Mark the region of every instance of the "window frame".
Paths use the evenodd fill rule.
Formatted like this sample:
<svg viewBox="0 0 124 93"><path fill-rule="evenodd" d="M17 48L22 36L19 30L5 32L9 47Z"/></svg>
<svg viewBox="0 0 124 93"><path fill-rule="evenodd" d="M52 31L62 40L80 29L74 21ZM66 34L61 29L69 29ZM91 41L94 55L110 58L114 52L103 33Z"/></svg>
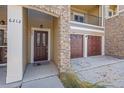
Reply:
<svg viewBox="0 0 124 93"><path fill-rule="evenodd" d="M81 13L74 12L72 13L73 15L73 20L77 22L85 23L85 15ZM75 20L75 16L78 16L78 20ZM83 19L83 21L80 20L81 16Z"/></svg>
<svg viewBox="0 0 124 93"><path fill-rule="evenodd" d="M111 9L109 9L108 14L109 18L110 16L111 18L114 14L114 11ZM110 11L112 14L111 16L109 14Z"/></svg>

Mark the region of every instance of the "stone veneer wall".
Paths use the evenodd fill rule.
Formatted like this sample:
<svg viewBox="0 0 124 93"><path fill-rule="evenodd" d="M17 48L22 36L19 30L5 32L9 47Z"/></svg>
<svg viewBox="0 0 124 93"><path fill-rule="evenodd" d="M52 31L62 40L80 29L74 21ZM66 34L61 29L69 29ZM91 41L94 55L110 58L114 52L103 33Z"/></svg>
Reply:
<svg viewBox="0 0 124 93"><path fill-rule="evenodd" d="M108 55L115 56L120 58L124 58L124 13L122 13L117 16L107 19L106 18L105 25L105 54Z"/></svg>
<svg viewBox="0 0 124 93"><path fill-rule="evenodd" d="M65 72L69 70L70 66L70 28L69 24L70 18L70 6L66 5L34 5L30 6L27 6L32 8L46 13L47 13L53 16L55 16L53 15L57 16L58 20L59 30L57 33L57 43L56 50L57 56L55 60L57 64L60 71L61 72Z"/></svg>
<svg viewBox="0 0 124 93"><path fill-rule="evenodd" d="M119 10L123 10L124 9L124 5L119 5Z"/></svg>

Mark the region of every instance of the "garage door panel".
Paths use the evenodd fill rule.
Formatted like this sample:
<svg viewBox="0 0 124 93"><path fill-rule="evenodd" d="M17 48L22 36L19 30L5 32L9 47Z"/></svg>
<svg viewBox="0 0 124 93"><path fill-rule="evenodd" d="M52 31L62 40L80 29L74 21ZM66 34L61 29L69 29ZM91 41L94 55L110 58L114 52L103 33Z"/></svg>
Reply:
<svg viewBox="0 0 124 93"><path fill-rule="evenodd" d="M70 36L71 40L71 58L76 58L83 57L83 35L72 35Z"/></svg>
<svg viewBox="0 0 124 93"><path fill-rule="evenodd" d="M88 39L88 56L90 56L101 55L101 37L99 36L90 36L89 34Z"/></svg>

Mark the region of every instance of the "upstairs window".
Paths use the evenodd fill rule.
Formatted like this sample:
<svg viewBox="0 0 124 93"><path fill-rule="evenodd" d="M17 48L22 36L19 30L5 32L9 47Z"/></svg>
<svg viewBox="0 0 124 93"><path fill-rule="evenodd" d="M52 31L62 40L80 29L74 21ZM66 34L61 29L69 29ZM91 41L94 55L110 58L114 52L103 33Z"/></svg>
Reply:
<svg viewBox="0 0 124 93"><path fill-rule="evenodd" d="M72 12L71 15L71 19L74 21L84 23L85 21L84 14L75 12Z"/></svg>
<svg viewBox="0 0 124 93"><path fill-rule="evenodd" d="M113 10L109 10L108 15L109 17L113 16L114 12L113 14Z"/></svg>
<svg viewBox="0 0 124 93"><path fill-rule="evenodd" d="M84 15L74 15L74 21L80 22L84 23Z"/></svg>

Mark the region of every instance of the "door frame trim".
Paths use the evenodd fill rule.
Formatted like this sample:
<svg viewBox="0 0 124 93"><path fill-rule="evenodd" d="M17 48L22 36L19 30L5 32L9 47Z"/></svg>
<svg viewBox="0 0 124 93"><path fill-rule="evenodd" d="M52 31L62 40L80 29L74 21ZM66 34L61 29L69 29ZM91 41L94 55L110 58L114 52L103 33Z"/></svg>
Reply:
<svg viewBox="0 0 124 93"><path fill-rule="evenodd" d="M48 32L48 61L50 61L50 29L48 28L40 28L32 27L31 30L31 63L34 63L34 31L38 30L39 31L44 31Z"/></svg>

